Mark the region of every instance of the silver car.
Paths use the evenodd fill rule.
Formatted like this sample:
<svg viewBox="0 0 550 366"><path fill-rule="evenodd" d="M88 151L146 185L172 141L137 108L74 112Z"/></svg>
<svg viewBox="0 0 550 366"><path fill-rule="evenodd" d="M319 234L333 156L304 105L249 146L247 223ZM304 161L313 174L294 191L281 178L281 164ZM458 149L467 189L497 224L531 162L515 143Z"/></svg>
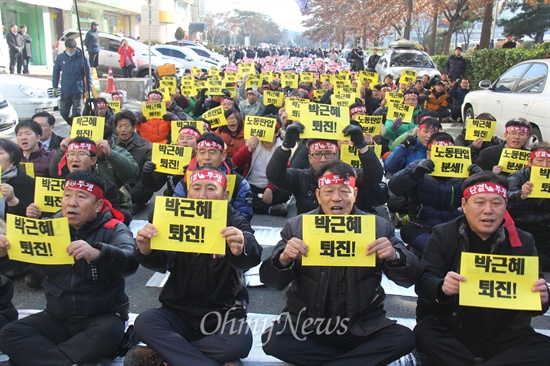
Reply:
<svg viewBox="0 0 550 366"><path fill-rule="evenodd" d="M0 136L4 136L9 134L13 132L15 126L18 122L18 117L16 111L6 98L2 95L0 95Z"/></svg>
<svg viewBox="0 0 550 366"><path fill-rule="evenodd" d="M404 70L409 70L416 71L418 76L419 77L428 74L432 80L436 77L440 77L440 73L437 69L435 64L429 55L425 52L415 48L410 48L390 47L382 54L375 68L381 82L383 82L385 76L389 74L397 82L403 71Z"/></svg>
<svg viewBox="0 0 550 366"><path fill-rule="evenodd" d="M17 113L19 120L30 119L35 113L43 111L51 112L58 107L59 97L54 97L51 81L39 78L18 75L0 74L0 94L4 95L13 107Z"/></svg>

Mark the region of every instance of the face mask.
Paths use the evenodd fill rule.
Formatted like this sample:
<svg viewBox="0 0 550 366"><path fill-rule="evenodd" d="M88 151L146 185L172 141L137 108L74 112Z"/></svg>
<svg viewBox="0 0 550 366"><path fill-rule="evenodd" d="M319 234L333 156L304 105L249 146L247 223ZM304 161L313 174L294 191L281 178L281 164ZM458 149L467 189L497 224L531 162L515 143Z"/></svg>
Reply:
<svg viewBox="0 0 550 366"><path fill-rule="evenodd" d="M68 56L72 56L75 55L76 51L72 52L66 52Z"/></svg>

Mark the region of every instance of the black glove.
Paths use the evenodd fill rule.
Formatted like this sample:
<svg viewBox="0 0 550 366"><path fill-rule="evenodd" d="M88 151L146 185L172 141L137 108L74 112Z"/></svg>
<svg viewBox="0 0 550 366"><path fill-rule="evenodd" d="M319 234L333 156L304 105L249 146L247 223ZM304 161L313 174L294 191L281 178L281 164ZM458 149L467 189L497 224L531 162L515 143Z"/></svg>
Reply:
<svg viewBox="0 0 550 366"><path fill-rule="evenodd" d="M361 127L356 125L352 125L350 124L344 128L342 132L343 132L345 136L349 136L350 140L352 141L355 148L360 149L366 146L367 146L367 142Z"/></svg>
<svg viewBox="0 0 550 366"><path fill-rule="evenodd" d="M143 115L139 116L136 120L137 125L138 124L145 123L147 120L145 116Z"/></svg>
<svg viewBox="0 0 550 366"><path fill-rule="evenodd" d="M142 173L146 175L151 175L154 171L156 167L156 165L155 163L151 161L146 161L143 166Z"/></svg>
<svg viewBox="0 0 550 366"><path fill-rule="evenodd" d="M281 145L287 148L293 148L300 139L300 133L303 133L305 126L299 122L297 122L290 125L286 128L284 143Z"/></svg>
<svg viewBox="0 0 550 366"><path fill-rule="evenodd" d="M430 173L434 171L435 165L433 161L429 159L424 159L419 161L415 168L413 168L410 172L411 179L416 180L420 178L425 174Z"/></svg>
<svg viewBox="0 0 550 366"><path fill-rule="evenodd" d="M402 146L406 147L404 148L410 148L408 147L412 146L416 145L416 138L413 136L409 136L402 142Z"/></svg>
<svg viewBox="0 0 550 366"><path fill-rule="evenodd" d="M199 99L201 98L205 98L206 93L208 89L207 88L203 88L202 90L201 88L199 95Z"/></svg>
<svg viewBox="0 0 550 366"><path fill-rule="evenodd" d="M473 164L468 167L468 171L470 172L470 176L475 174L478 173L483 172L483 169L477 165L475 164Z"/></svg>
<svg viewBox="0 0 550 366"><path fill-rule="evenodd" d="M169 122L174 120L178 120L178 118L175 114L168 112L163 116L163 120L165 121L169 121Z"/></svg>

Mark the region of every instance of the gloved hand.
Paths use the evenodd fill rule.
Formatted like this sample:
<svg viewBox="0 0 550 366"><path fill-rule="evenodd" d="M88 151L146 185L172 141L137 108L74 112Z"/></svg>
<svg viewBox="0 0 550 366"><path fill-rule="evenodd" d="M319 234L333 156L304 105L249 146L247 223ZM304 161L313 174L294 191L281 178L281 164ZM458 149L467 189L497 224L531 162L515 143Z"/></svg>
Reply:
<svg viewBox="0 0 550 366"><path fill-rule="evenodd" d="M300 138L300 133L303 133L305 126L299 122L297 122L290 125L286 128L285 137L284 141L282 145L287 148L293 148L299 140Z"/></svg>
<svg viewBox="0 0 550 366"><path fill-rule="evenodd" d="M416 138L413 136L409 136L402 142L402 146L406 147L404 148L410 148L408 147L412 146L416 145Z"/></svg>
<svg viewBox="0 0 550 366"><path fill-rule="evenodd" d="M145 116L144 115L140 115L142 116L137 117L136 122L138 124L145 123L147 120Z"/></svg>
<svg viewBox="0 0 550 366"><path fill-rule="evenodd" d="M479 166L475 164L471 164L468 168L469 173L470 171L470 176L483 171L483 169L479 167Z"/></svg>
<svg viewBox="0 0 550 366"><path fill-rule="evenodd" d="M178 118L175 114L168 112L163 116L163 120L165 121L169 121L169 122L174 120L178 120Z"/></svg>
<svg viewBox="0 0 550 366"><path fill-rule="evenodd" d="M156 167L156 165L155 163L151 161L147 161L146 163L145 161L142 171L142 173L146 175L151 175L154 171Z"/></svg>
<svg viewBox="0 0 550 366"><path fill-rule="evenodd" d="M199 98L205 98L206 93L208 89L206 88L202 88L204 89L201 89L199 94Z"/></svg>
<svg viewBox="0 0 550 366"><path fill-rule="evenodd" d="M412 169L409 174L410 174L411 179L416 180L420 178L425 174L430 173L434 171L435 165L433 161L429 159L424 159L419 161L415 168Z"/></svg>
<svg viewBox="0 0 550 366"><path fill-rule="evenodd" d="M391 128L394 132L398 130L402 125L403 124L402 119L403 118L399 118L395 119L391 127Z"/></svg>
<svg viewBox="0 0 550 366"><path fill-rule="evenodd" d="M344 128L342 132L343 132L345 136L349 136L350 140L352 141L355 148L360 149L366 146L367 146L367 142L361 127L356 125L352 125L350 124Z"/></svg>
<svg viewBox="0 0 550 366"><path fill-rule="evenodd" d="M58 97L59 96L58 91L58 89L57 88L53 88L53 95L54 97Z"/></svg>

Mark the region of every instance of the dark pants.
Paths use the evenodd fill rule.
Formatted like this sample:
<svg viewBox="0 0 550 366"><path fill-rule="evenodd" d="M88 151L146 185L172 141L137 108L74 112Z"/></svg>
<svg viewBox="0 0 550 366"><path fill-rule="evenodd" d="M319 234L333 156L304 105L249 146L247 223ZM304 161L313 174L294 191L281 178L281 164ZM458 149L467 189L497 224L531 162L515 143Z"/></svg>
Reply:
<svg viewBox="0 0 550 366"><path fill-rule="evenodd" d="M98 64L98 52L88 52L89 56L89 61L90 67L92 67L97 68Z"/></svg>
<svg viewBox="0 0 550 366"><path fill-rule="evenodd" d="M445 118L450 116L451 114L451 112L449 108L447 107L441 106L443 107L438 108L437 112L441 118Z"/></svg>
<svg viewBox="0 0 550 366"><path fill-rule="evenodd" d="M141 181L139 181L132 186L131 187L131 199L133 204L138 205L144 205L150 200L154 193L145 189Z"/></svg>
<svg viewBox="0 0 550 366"><path fill-rule="evenodd" d="M9 66L10 70L10 74L15 74L15 70L19 74L21 74L22 65L23 61L22 52L15 52L11 50L9 52L10 60L10 64Z"/></svg>
<svg viewBox="0 0 550 366"><path fill-rule="evenodd" d="M132 78L132 71L134 67L132 66L125 66L122 68L123 72L123 77L126 78Z"/></svg>
<svg viewBox="0 0 550 366"><path fill-rule="evenodd" d="M227 362L247 357L252 345L252 334L246 322L242 320L242 326L239 330L240 320L236 322L232 332L231 326L224 327L213 334L206 335L202 333L200 329L194 328L187 324L172 310L164 308L150 309L140 314L136 319L134 325L134 331L139 339L153 349L170 365L217 366L221 363Z"/></svg>
<svg viewBox="0 0 550 366"><path fill-rule="evenodd" d="M64 120L70 125L72 125L72 121L73 117L81 116L83 93L69 94L61 93L60 104L60 113Z"/></svg>
<svg viewBox="0 0 550 366"><path fill-rule="evenodd" d="M260 188L250 184L251 189L252 193L252 204L253 212L259 214L269 214L269 210L271 206L287 202L290 197L290 193L285 191L279 190L275 190L272 195L273 195L271 204L266 204L257 194L263 194L266 188Z"/></svg>
<svg viewBox="0 0 550 366"><path fill-rule="evenodd" d="M450 329L434 318L429 317L421 320L414 329L417 349L421 352L432 362L438 366L455 366L474 365L474 358L481 358L486 361L481 364L489 366L511 366L524 365L537 366L550 365L550 338L536 332L532 329L520 330L509 330L493 339L485 335L467 333L461 329Z"/></svg>
<svg viewBox="0 0 550 366"><path fill-rule="evenodd" d="M401 227L400 232L401 237L403 241L407 244L411 246L419 252L422 253L428 242L428 240L432 232L432 226L420 222L416 220L414 220L406 224Z"/></svg>
<svg viewBox="0 0 550 366"><path fill-rule="evenodd" d="M69 366L75 363L93 362L110 356L117 348L124 335L125 322L116 314L107 314L91 318L81 317L74 319L62 321L51 316L44 311L5 325L0 332L0 349L3 353L8 355L13 363L24 366L30 365L37 366L60 366L65 365Z"/></svg>
<svg viewBox="0 0 550 366"><path fill-rule="evenodd" d="M410 329L397 324L384 328L368 336L358 336L348 333L341 335L334 334L326 335L319 335L314 332L306 335L302 332L301 326L292 327L284 322L277 322L262 334L263 351L290 364L311 366L316 365L334 366L349 365L366 365L371 366L386 365L411 352L414 348L414 334Z"/></svg>
<svg viewBox="0 0 550 366"><path fill-rule="evenodd" d="M29 68L30 59L32 58L26 57L22 57L22 60L23 74L29 74Z"/></svg>

